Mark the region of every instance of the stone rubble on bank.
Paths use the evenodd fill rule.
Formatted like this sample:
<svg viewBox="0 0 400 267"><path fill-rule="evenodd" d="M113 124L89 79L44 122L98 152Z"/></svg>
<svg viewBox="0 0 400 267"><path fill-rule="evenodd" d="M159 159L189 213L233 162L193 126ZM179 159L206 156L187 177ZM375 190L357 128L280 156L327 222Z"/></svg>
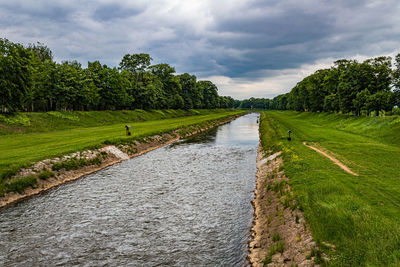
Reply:
<svg viewBox="0 0 400 267"><path fill-rule="evenodd" d="M258 150L255 198L252 202L254 209L254 224L251 231L253 239L249 244L249 254L248 259L252 266L318 266L319 259L313 255L321 253L312 237L310 230L296 201L293 196L289 183L289 179L285 175L283 169L280 167L283 162L280 151L265 158L261 145Z"/></svg>
<svg viewBox="0 0 400 267"><path fill-rule="evenodd" d="M112 145L111 146L107 146L100 149L100 151L102 151L107 152L112 154L118 158L122 160L128 160L130 158L129 155L123 152L116 147Z"/></svg>

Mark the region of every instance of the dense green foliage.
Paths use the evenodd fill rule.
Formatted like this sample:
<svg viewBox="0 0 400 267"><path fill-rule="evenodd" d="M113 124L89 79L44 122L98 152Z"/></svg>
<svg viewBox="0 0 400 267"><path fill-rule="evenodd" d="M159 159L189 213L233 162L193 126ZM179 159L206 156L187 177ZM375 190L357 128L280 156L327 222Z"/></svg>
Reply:
<svg viewBox="0 0 400 267"><path fill-rule="evenodd" d="M328 255L333 266L398 266L400 262L400 223L398 219L400 215L400 186L399 182L400 158L400 116L382 117L360 117L337 114L284 111L269 111L262 114L260 128L262 144L265 150L283 150L284 168L296 197L310 225L314 238ZM354 176L345 172L330 160L302 144L303 141L331 152L338 159L360 175ZM323 245L323 241L337 246L333 251ZM292 132L292 141L288 142L286 137L289 128Z"/></svg>
<svg viewBox="0 0 400 267"><path fill-rule="evenodd" d="M133 111L126 110L122 111L108 111L29 113L18 114L7 117L8 123L0 123L0 129L9 127L8 132L3 131L0 140L0 151L6 151L6 153L0 153L0 196L4 190L7 180L14 175L24 166L28 166L32 163L48 158L53 158L78 151L100 147L104 144L118 144L142 139L147 136L169 132L191 126L207 124L211 121L223 119L229 116L238 114L243 111L223 110L192 110L186 111L182 110L150 111L137 110ZM100 157L89 161L81 161L72 159L64 163L56 164L53 170L66 169L75 169L81 166L99 164ZM126 136L125 127L126 123L130 125L132 136ZM23 122L25 126L19 123Z"/></svg>
<svg viewBox="0 0 400 267"><path fill-rule="evenodd" d="M194 75L187 74L175 75L175 69L167 64L150 65L152 58L147 54L126 54L119 64L119 68L103 65L98 61L88 62L88 68L82 68L81 64L76 61L65 61L60 64L53 61L52 51L46 46L39 43L26 47L11 42L6 39L0 39L0 112L29 111L55 111L100 110L143 109L155 109L230 108L234 106L234 101L231 97L219 96L217 87L211 81L198 81Z"/></svg>
<svg viewBox="0 0 400 267"><path fill-rule="evenodd" d="M398 109L393 109L395 105L400 105L400 53L395 58L395 69L392 69L391 57L379 57L366 60L360 63L355 60L339 60L335 62L333 67L316 71L315 73L305 78L296 85L289 93L280 95L272 99L252 98L241 101L235 103L235 107L239 107L247 109L264 109L287 110L305 111L322 112L322 111L331 112L351 113L357 115L374 113L378 116L381 111L387 112L392 110L396 113L400 113Z"/></svg>

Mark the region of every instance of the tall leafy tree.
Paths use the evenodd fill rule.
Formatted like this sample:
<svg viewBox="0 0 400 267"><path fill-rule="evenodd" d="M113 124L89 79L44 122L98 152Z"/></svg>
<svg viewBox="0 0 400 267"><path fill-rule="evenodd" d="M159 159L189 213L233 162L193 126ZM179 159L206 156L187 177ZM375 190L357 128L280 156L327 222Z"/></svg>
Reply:
<svg viewBox="0 0 400 267"><path fill-rule="evenodd" d="M163 63L164 64L160 64L154 65L149 67L150 71L160 79L163 84L163 89L165 94L165 98L166 108L173 108L175 109L184 108L184 100L181 95L182 91L182 86L179 77L175 76L175 68L174 68L167 64Z"/></svg>
<svg viewBox="0 0 400 267"><path fill-rule="evenodd" d="M97 105L99 102L99 93L93 81L81 67L81 64L76 61L65 61L61 64L57 64L56 71L56 78L58 82L55 85L55 97L57 100L57 105L60 110L86 110Z"/></svg>
<svg viewBox="0 0 400 267"><path fill-rule="evenodd" d="M388 111L392 110L393 106L394 99L393 98L393 93L390 91L378 91L377 93L370 95L366 105L368 110L375 111L375 115L378 116L380 111Z"/></svg>
<svg viewBox="0 0 400 267"><path fill-rule="evenodd" d="M395 65L396 67L394 71L393 72L393 78L394 96L394 104L400 107L400 53L396 55L395 60Z"/></svg>
<svg viewBox="0 0 400 267"><path fill-rule="evenodd" d="M145 109L156 109L163 108L166 104L166 99L165 94L163 90L163 84L159 78L159 77L154 74L150 72L145 72L141 81L136 89L134 89L134 94L136 98L134 105L136 108Z"/></svg>
<svg viewBox="0 0 400 267"><path fill-rule="evenodd" d="M139 82L142 80L143 74L150 65L152 60L152 59L149 54L141 53L139 54L126 54L122 59L119 65L119 69L121 70L125 70L131 73L134 78L134 83L136 89L137 87Z"/></svg>
<svg viewBox="0 0 400 267"><path fill-rule="evenodd" d="M369 106L366 104L369 102L371 94L370 93L368 89L361 90L363 91L358 92L355 99L353 99L353 105L355 109L356 114L359 115L360 115L361 111L364 110L368 110Z"/></svg>
<svg viewBox="0 0 400 267"><path fill-rule="evenodd" d="M214 108L218 108L219 106L218 91L217 86L210 81L198 81L197 84L198 88L202 91L203 99L203 104L202 108L206 108L210 109Z"/></svg>
<svg viewBox="0 0 400 267"><path fill-rule="evenodd" d="M3 111L15 111L24 107L24 101L28 92L30 92L32 87L32 65L31 63L32 53L23 47L22 45L13 43L6 39L0 39L0 106Z"/></svg>
<svg viewBox="0 0 400 267"><path fill-rule="evenodd" d="M202 94L201 94L199 89L196 85L197 81L196 80L196 76L188 74L189 73L183 73L185 74L178 75L179 81L182 87L181 94L182 97L184 102L184 108L187 109L191 109L199 105L201 105L202 98Z"/></svg>
<svg viewBox="0 0 400 267"><path fill-rule="evenodd" d="M32 52L33 81L33 85L32 89L33 93L29 99L31 104L31 111L36 110L42 110L47 111L53 109L54 91L53 85L54 81L53 77L55 66L53 59L52 51L45 45L41 43L37 43L29 45L28 49Z"/></svg>

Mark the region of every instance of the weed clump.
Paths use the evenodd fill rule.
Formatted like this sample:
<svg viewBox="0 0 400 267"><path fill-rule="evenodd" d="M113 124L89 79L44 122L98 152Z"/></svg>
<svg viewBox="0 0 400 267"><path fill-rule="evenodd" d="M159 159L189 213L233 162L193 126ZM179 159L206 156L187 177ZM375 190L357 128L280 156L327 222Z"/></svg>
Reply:
<svg viewBox="0 0 400 267"><path fill-rule="evenodd" d="M275 183L272 188L272 190L276 193L281 192L282 194L284 187L287 183L285 180L281 180L283 181L279 181L275 182Z"/></svg>
<svg viewBox="0 0 400 267"><path fill-rule="evenodd" d="M279 241L281 238L279 234L280 233L275 232L272 237L272 241L275 242Z"/></svg>
<svg viewBox="0 0 400 267"><path fill-rule="evenodd" d="M54 171L58 171L62 169L65 169L66 171L79 169L81 167L93 165L100 165L102 161L101 156L102 158L101 154L99 155L98 155L94 158L86 160L87 159L82 158L78 159L75 157L65 161L53 163L52 170Z"/></svg>
<svg viewBox="0 0 400 267"><path fill-rule="evenodd" d="M308 259L312 259L310 258L315 257L314 260L315 263L317 264L321 264L325 263L325 261L320 250L314 247L312 247L310 253L305 257Z"/></svg>
<svg viewBox="0 0 400 267"><path fill-rule="evenodd" d="M46 169L43 171L38 175L39 179L46 180L51 177L54 177L55 175L56 174L52 171Z"/></svg>
<svg viewBox="0 0 400 267"><path fill-rule="evenodd" d="M20 194L22 194L26 188L30 187L34 187L37 183L37 176L33 175L30 175L28 176L17 178L13 180L6 185L6 191L9 192L17 192Z"/></svg>
<svg viewBox="0 0 400 267"><path fill-rule="evenodd" d="M269 249L268 253L266 257L263 261L263 264L266 265L272 262L272 259L273 255L274 255L279 252L279 253L283 253L285 248L285 246L284 242L280 241L272 245Z"/></svg>
<svg viewBox="0 0 400 267"><path fill-rule="evenodd" d="M270 225L273 219L273 216L268 216L267 221L267 226L271 226Z"/></svg>

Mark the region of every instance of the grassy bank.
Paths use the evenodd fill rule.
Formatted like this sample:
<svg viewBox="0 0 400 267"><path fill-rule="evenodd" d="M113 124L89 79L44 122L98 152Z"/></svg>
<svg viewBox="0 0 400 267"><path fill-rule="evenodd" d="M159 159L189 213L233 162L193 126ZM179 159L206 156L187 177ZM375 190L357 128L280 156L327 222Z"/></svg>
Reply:
<svg viewBox="0 0 400 267"><path fill-rule="evenodd" d="M172 131L177 129L199 124L237 114L243 111L221 110L212 111L208 110L174 111L140 111L90 112L59 112L53 122L50 118L55 114L42 113L20 114L13 117L8 117L7 123L3 122L0 126L8 130L8 135L4 130L0 140L0 162L0 185L4 185L6 180L13 174L22 167L47 158L51 158L94 147L98 147L104 144L116 144L142 139L143 137ZM125 124L131 125L132 136L125 136ZM28 118L31 124L21 125L21 117Z"/></svg>
<svg viewBox="0 0 400 267"><path fill-rule="evenodd" d="M284 168L311 228L314 238L324 247L323 242L334 244L336 249L325 248L330 257L331 265L358 266L367 266L400 265L400 195L400 120L398 116L383 118L361 118L343 115L270 111L262 114L260 128L263 149L276 151L282 149L284 153ZM303 141L329 151L339 160L360 175L354 176L345 172L330 160L302 144ZM292 132L292 140L289 144L286 138L289 128Z"/></svg>
<svg viewBox="0 0 400 267"><path fill-rule="evenodd" d="M201 110L143 110L138 109L134 110L102 111L85 111L63 112L58 111L46 112L41 112L21 113L9 115L0 113L0 135L21 133L45 132L85 127L93 127L111 125L121 123L128 123L164 119L181 117L195 115L205 115L225 112L225 110L209 110L205 109Z"/></svg>

